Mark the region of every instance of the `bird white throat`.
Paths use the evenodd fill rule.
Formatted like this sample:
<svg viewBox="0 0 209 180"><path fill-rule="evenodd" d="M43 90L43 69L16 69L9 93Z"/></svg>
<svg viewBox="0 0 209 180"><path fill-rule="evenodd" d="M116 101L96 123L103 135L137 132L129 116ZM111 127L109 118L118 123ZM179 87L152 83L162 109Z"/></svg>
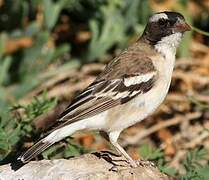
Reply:
<svg viewBox="0 0 209 180"><path fill-rule="evenodd" d="M161 41L160 41L155 45L155 49L159 52L163 54L162 55L166 58L164 59L170 60L175 59L176 50L182 38L183 34L179 32L178 32L162 38Z"/></svg>

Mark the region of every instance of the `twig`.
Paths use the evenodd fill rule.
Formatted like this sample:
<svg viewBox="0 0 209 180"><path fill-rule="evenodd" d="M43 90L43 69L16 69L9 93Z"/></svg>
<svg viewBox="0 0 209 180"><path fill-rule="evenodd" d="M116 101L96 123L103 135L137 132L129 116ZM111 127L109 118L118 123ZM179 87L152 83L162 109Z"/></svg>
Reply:
<svg viewBox="0 0 209 180"><path fill-rule="evenodd" d="M190 113L185 116L183 116L179 115L171 119L169 119L165 121L159 123L147 129L141 131L133 137L126 137L126 140L123 145L125 146L129 144L135 144L143 138L148 136L160 130L161 129L172 126L176 125L182 122L183 121L189 121L197 118L201 116L201 113L199 112L193 112L195 113Z"/></svg>
<svg viewBox="0 0 209 180"><path fill-rule="evenodd" d="M188 149L190 149L196 147L198 145L203 143L204 139L208 138L209 136L209 132L204 129L208 129L209 127L209 123L206 123L202 129L199 131L201 132L200 135L195 138L191 141L186 143L184 147Z"/></svg>

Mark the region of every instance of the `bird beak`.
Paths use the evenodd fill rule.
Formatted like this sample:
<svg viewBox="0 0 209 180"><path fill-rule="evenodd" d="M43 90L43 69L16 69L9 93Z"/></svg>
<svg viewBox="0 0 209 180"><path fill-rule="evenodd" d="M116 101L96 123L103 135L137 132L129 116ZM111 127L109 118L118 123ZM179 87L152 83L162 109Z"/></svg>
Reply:
<svg viewBox="0 0 209 180"><path fill-rule="evenodd" d="M175 26L175 30L176 32L180 32L183 33L187 31L191 31L191 27L183 20L180 20L180 19L176 22Z"/></svg>

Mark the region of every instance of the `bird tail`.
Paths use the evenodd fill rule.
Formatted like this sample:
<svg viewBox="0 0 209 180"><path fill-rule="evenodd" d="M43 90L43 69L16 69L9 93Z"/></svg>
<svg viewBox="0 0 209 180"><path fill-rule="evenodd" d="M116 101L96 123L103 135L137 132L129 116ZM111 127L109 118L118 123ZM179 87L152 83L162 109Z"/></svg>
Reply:
<svg viewBox="0 0 209 180"><path fill-rule="evenodd" d="M42 152L53 144L74 133L75 131L80 130L85 128L85 125L83 121L80 121L76 123L74 123L67 125L68 121L67 120L66 124L65 123L62 124L55 129L47 136L43 139L42 139L37 143L29 149L22 155L17 159L23 162L23 163L27 163L28 162ZM64 124L66 125L65 126L62 125Z"/></svg>
<svg viewBox="0 0 209 180"><path fill-rule="evenodd" d="M23 161L21 162L26 163L28 162L39 154L53 144L53 143L41 140L29 149L23 154L19 157L18 156L18 160Z"/></svg>

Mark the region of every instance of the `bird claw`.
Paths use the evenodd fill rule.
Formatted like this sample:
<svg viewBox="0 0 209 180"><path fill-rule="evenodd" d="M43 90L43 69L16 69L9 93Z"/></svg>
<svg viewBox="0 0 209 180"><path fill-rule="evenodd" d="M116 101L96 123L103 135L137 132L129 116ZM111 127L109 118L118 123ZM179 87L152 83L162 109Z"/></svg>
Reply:
<svg viewBox="0 0 209 180"><path fill-rule="evenodd" d="M129 163L125 158L124 160L123 156L113 153L109 151L100 151L102 152L98 152L92 153L95 155L100 158L102 158L106 161L112 164L112 167L108 170L112 171L117 172L121 169L127 168L128 166L130 167Z"/></svg>
<svg viewBox="0 0 209 180"><path fill-rule="evenodd" d="M144 160L135 160L137 161L133 161L138 165L136 166L143 166L156 167L155 163L150 161Z"/></svg>
<svg viewBox="0 0 209 180"><path fill-rule="evenodd" d="M114 163L114 159L111 163L112 164L114 165L108 170L111 171L118 172L120 170L126 169L131 167L127 160L122 160L115 162Z"/></svg>
<svg viewBox="0 0 209 180"><path fill-rule="evenodd" d="M109 169L109 171L118 172L119 170L118 166L114 165Z"/></svg>

